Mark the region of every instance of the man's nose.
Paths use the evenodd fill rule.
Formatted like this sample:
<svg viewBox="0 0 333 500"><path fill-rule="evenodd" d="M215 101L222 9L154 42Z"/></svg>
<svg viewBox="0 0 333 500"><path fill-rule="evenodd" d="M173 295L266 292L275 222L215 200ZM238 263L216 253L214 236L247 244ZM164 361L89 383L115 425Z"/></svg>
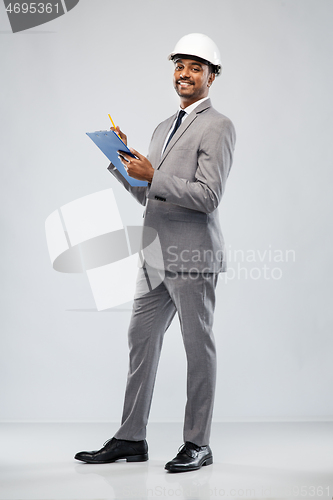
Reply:
<svg viewBox="0 0 333 500"><path fill-rule="evenodd" d="M185 78L189 78L190 75L189 70L188 68L184 67L181 72L180 77Z"/></svg>

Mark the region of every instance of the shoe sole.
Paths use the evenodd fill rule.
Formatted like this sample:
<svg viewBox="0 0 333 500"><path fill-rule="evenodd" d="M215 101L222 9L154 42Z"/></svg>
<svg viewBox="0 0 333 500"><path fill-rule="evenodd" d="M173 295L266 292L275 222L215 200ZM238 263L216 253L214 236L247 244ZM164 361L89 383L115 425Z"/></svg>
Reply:
<svg viewBox="0 0 333 500"><path fill-rule="evenodd" d="M213 464L213 456L206 458L201 464L196 467L192 467L190 468L179 466L181 467L173 467L171 466L167 468L166 466L165 469L172 473L184 472L198 470L203 466L205 466Z"/></svg>
<svg viewBox="0 0 333 500"><path fill-rule="evenodd" d="M91 461L78 458L75 458L85 463L94 464L98 464L113 463L117 461L118 460L124 460L124 459L128 462L139 462L148 461L149 457L148 458L148 453L146 454L139 455L127 456L119 457L113 460L105 461Z"/></svg>

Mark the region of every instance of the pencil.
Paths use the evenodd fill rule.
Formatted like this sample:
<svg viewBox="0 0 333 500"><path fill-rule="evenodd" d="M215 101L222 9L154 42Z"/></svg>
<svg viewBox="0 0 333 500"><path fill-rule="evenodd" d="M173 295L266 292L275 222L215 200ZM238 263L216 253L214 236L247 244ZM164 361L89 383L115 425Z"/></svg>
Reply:
<svg viewBox="0 0 333 500"><path fill-rule="evenodd" d="M116 126L112 119L111 115L109 113L108 115L115 130L115 133L119 136L117 137L121 138L120 135L121 134L118 134L116 130Z"/></svg>
<svg viewBox="0 0 333 500"><path fill-rule="evenodd" d="M114 128L115 130L116 128L116 126L112 119L111 115L109 113L108 115L111 121L112 125Z"/></svg>

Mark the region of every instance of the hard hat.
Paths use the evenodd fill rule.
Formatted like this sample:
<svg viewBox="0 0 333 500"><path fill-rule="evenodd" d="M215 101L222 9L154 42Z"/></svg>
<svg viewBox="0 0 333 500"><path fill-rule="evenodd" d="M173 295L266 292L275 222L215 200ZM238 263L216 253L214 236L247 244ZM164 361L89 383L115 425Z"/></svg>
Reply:
<svg viewBox="0 0 333 500"><path fill-rule="evenodd" d="M173 51L168 57L169 60L173 60L173 58L178 54L198 57L211 64L214 66L214 71L218 76L221 72L222 66L221 68L220 54L218 49L215 43L207 36L203 34L197 33L192 33L182 37L177 43Z"/></svg>

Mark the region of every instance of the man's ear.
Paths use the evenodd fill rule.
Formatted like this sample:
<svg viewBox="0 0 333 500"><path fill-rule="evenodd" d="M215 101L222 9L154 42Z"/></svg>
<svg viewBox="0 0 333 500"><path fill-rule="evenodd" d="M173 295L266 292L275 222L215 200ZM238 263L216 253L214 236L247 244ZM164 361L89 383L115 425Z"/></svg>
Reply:
<svg viewBox="0 0 333 500"><path fill-rule="evenodd" d="M216 77L215 73L210 73L208 80L208 87L210 87L215 79L215 75Z"/></svg>

